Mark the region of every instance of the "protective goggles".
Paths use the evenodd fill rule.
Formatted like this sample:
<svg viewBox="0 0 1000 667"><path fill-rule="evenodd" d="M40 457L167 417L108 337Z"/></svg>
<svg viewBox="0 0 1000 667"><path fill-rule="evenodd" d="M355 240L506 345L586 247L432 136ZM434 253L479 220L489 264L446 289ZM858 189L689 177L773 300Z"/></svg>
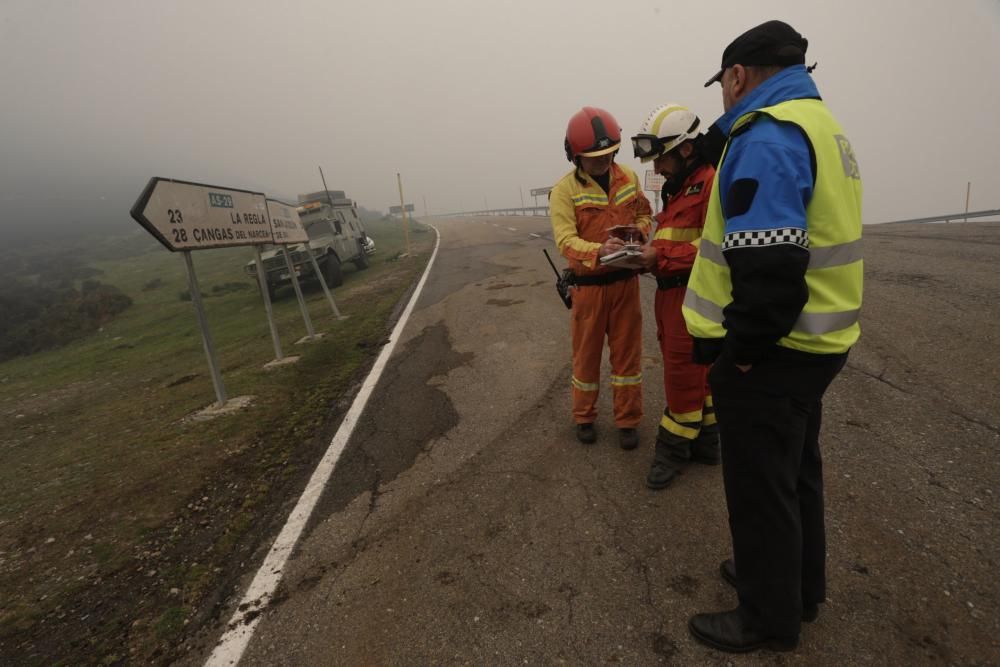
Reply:
<svg viewBox="0 0 1000 667"><path fill-rule="evenodd" d="M654 158L660 155L664 151L665 145L676 137L662 139L654 135L642 134L631 137L635 158Z"/></svg>

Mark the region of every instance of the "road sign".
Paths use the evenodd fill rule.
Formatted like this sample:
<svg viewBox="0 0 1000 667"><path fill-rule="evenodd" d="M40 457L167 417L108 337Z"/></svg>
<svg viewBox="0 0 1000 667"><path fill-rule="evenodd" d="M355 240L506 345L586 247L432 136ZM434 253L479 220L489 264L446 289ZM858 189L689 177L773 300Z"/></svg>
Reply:
<svg viewBox="0 0 1000 667"><path fill-rule="evenodd" d="M131 210L130 215L171 251L190 250L268 243L273 241L264 194L164 178L154 177L150 181Z"/></svg>
<svg viewBox="0 0 1000 667"><path fill-rule="evenodd" d="M270 220L274 244L288 244L303 243L308 241L308 236L300 220L296 207L276 200L268 199L266 201L268 215Z"/></svg>
<svg viewBox="0 0 1000 667"><path fill-rule="evenodd" d="M535 188L530 191L531 196L538 196L547 195L552 189L552 187L546 187L542 188Z"/></svg>
<svg viewBox="0 0 1000 667"><path fill-rule="evenodd" d="M661 191L665 181L664 177L654 172L654 170L648 169L645 173L644 190L657 192Z"/></svg>
<svg viewBox="0 0 1000 667"><path fill-rule="evenodd" d="M400 206L390 206L389 210L390 214L400 215L403 210ZM404 209L408 212L414 212L415 208L413 204L406 204Z"/></svg>

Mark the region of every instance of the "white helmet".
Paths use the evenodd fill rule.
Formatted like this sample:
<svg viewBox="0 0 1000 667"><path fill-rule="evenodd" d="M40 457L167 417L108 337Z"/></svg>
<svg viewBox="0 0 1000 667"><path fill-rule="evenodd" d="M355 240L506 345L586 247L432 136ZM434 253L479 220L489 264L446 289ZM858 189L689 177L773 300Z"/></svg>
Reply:
<svg viewBox="0 0 1000 667"><path fill-rule="evenodd" d="M700 123L699 117L687 108L677 104L671 103L659 106L652 111L643 123L638 134L632 137L634 156L644 162L648 162L672 150L684 142L697 136Z"/></svg>

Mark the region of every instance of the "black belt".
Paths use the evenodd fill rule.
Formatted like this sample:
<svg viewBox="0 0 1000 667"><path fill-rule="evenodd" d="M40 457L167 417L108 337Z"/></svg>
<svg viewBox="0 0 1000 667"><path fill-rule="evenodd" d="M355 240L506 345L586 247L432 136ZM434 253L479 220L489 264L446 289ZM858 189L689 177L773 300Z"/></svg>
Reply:
<svg viewBox="0 0 1000 667"><path fill-rule="evenodd" d="M680 275L667 277L657 277L656 280L658 289L665 290L687 285L690 274L684 274Z"/></svg>
<svg viewBox="0 0 1000 667"><path fill-rule="evenodd" d="M571 279L571 284L579 286L602 286L628 279L636 275L635 271L626 269L606 273L587 275L578 275L574 274Z"/></svg>

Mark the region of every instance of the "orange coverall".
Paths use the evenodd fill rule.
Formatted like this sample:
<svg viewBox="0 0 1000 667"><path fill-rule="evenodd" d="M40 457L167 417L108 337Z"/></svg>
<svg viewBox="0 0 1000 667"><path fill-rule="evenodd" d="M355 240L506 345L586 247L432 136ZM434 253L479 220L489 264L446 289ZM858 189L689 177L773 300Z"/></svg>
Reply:
<svg viewBox="0 0 1000 667"><path fill-rule="evenodd" d="M576 423L593 423L597 415L596 406L600 385L600 368L605 336L609 345L615 421L618 428L636 428L642 418L641 369L641 310L637 277L634 273L625 279L605 285L582 285L573 290L572 322L573 372L572 384L573 414ZM550 195L550 208L555 242L575 275L584 277L608 274L622 269L600 266L597 251L608 238L608 230L617 225L636 225L647 238L651 227L650 204L641 190L635 173L627 167L613 163L608 193L582 170L569 172L554 187ZM585 180L582 184L576 178L577 173Z"/></svg>
<svg viewBox="0 0 1000 667"><path fill-rule="evenodd" d="M658 440L666 443L676 439L693 440L699 436L702 426L713 426L716 422L707 376L708 367L693 362L693 340L687 330L681 310L686 291L684 283L666 289L658 288L655 297L655 312L658 339L663 359L665 396L667 404L658 430ZM659 280L678 277L683 280L690 273L697 253L715 173L714 165L706 164L695 169L685 180L679 191L669 199L663 211L656 216L657 225L651 244L657 251L657 262L653 272Z"/></svg>

